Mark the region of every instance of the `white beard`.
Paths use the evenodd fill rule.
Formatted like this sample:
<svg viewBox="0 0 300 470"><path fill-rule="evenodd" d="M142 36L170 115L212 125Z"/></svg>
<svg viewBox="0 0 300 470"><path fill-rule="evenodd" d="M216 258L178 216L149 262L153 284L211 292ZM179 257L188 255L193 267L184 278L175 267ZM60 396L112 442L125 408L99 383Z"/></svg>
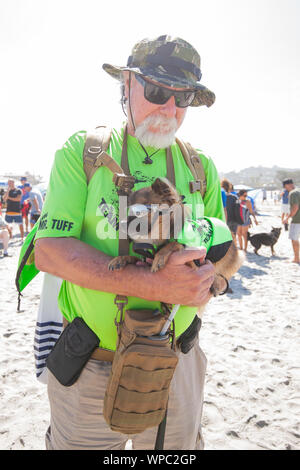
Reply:
<svg viewBox="0 0 300 470"><path fill-rule="evenodd" d="M144 146L151 146L159 149L166 148L173 144L175 139L175 134L177 130L177 122L175 118L168 118L160 116L149 116L136 128L135 132L135 136L140 142ZM152 132L148 129L151 127L158 128L161 132Z"/></svg>

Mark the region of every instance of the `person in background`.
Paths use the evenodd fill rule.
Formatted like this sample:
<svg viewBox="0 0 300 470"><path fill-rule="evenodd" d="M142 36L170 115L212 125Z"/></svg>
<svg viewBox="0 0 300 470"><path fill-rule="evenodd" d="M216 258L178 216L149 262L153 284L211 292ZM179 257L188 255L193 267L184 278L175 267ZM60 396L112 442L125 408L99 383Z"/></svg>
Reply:
<svg viewBox="0 0 300 470"><path fill-rule="evenodd" d="M294 253L294 259L291 261L299 264L300 261L299 256L299 249L300 227L300 191L297 187L296 189L292 179L287 179L283 181L284 188L288 191L289 195L289 200L290 210L286 217L283 221L284 224L288 224L289 217L293 219L290 225L289 235L289 239L291 240Z"/></svg>
<svg viewBox="0 0 300 470"><path fill-rule="evenodd" d="M227 200L227 196L225 188L222 185L222 181L221 184L221 190L222 202L225 215L226 220L227 222L227 210L226 206Z"/></svg>
<svg viewBox="0 0 300 470"><path fill-rule="evenodd" d="M7 205L6 211L5 220L9 225L14 222L18 224L20 232L22 243L24 236L24 231L21 210L21 206L22 190L15 187L15 181L9 178L8 183L8 189L4 196L4 200Z"/></svg>
<svg viewBox="0 0 300 470"><path fill-rule="evenodd" d="M262 189L263 195L262 203L267 200L267 193L265 188Z"/></svg>
<svg viewBox="0 0 300 470"><path fill-rule="evenodd" d="M284 186L284 190L280 193L281 205L281 220L284 225L285 231L288 231L288 223L284 223L284 221L287 217L290 211L289 198L289 192Z"/></svg>
<svg viewBox="0 0 300 470"><path fill-rule="evenodd" d="M22 190L22 191L24 195L24 184L27 183L27 177L23 176L25 177L21 177L20 179L21 183L22 184L17 187Z"/></svg>
<svg viewBox="0 0 300 470"><path fill-rule="evenodd" d="M3 195L4 197L5 192L3 188L1 188L0 191L0 215L2 215L3 199Z"/></svg>
<svg viewBox="0 0 300 470"><path fill-rule="evenodd" d="M3 249L4 253L3 252L4 257L10 256L8 253L8 245L10 236L9 235L9 227L6 223L1 214L0 217L0 241L1 241L3 245Z"/></svg>
<svg viewBox="0 0 300 470"><path fill-rule="evenodd" d="M236 237L238 223L235 221L234 212L234 205L235 205L238 198L235 194L232 194L233 186L227 179L223 179L221 182L221 188L225 191L226 197L226 218L227 224L231 232L234 241L236 245Z"/></svg>
<svg viewBox="0 0 300 470"><path fill-rule="evenodd" d="M43 199L41 194L39 190L35 189L32 189L32 187L30 183L25 183L24 186L26 192L27 198L30 202L31 206L30 211L30 220L31 227L32 229L36 222L39 218L43 207Z"/></svg>
<svg viewBox="0 0 300 470"><path fill-rule="evenodd" d="M252 215L257 226L258 222L250 200L247 197L247 191L245 190L240 190L238 194L241 205L248 209L249 210L244 213L246 214L244 224L240 225L238 225L237 230L237 234L239 242L239 247L245 251L247 251L248 239L248 233L249 227L251 224L250 214Z"/></svg>
<svg viewBox="0 0 300 470"><path fill-rule="evenodd" d="M28 217L31 205L29 201L27 196L27 192L25 189L25 185L27 182L27 178L25 177L21 177L21 181L22 185L18 186L22 191L23 194L21 200L21 207L22 219L24 220L25 230L25 234L26 232L28 233L29 222Z"/></svg>

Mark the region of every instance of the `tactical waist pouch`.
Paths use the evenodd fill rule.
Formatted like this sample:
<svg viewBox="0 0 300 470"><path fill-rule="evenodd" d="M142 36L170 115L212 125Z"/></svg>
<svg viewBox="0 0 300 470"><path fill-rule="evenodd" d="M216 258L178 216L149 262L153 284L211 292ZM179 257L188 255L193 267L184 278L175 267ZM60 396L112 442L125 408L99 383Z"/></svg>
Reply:
<svg viewBox="0 0 300 470"><path fill-rule="evenodd" d="M175 350L171 346L169 335L160 338L159 333L167 319L161 314L156 314L151 310L127 310L119 332L119 341L112 365L111 373L107 387L104 402L104 417L112 430L127 434L139 433L150 427L158 426L165 416L168 400L170 383L174 373L178 360Z"/></svg>
<svg viewBox="0 0 300 470"><path fill-rule="evenodd" d="M54 347L46 360L47 367L61 384L65 386L72 386L77 380L85 365L96 347L99 346L99 338L80 317L76 317L72 322L68 324L58 339Z"/></svg>

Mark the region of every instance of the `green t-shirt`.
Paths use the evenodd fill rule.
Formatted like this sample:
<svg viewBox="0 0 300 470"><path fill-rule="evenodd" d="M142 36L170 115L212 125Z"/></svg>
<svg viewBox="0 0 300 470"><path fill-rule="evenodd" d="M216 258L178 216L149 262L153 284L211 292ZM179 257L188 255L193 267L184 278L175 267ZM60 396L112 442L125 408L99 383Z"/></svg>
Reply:
<svg viewBox="0 0 300 470"><path fill-rule="evenodd" d="M300 193L299 189L296 188L290 192L289 195L289 201L290 207L292 210L292 206L296 204L297 205L299 206L298 210L294 216L292 218L292 223L300 223Z"/></svg>
<svg viewBox="0 0 300 470"><path fill-rule="evenodd" d="M75 237L109 255L115 257L118 253L118 195L109 169L105 167L98 169L87 187L83 164L83 150L85 142L86 132L82 131L73 135L56 153L37 234L36 239L47 237ZM114 321L116 310L114 294L84 288L63 280L58 300L59 306L66 319L71 321L77 316L81 316L100 339L100 347L115 350L117 336ZM193 218L211 216L224 220L224 216L219 179L216 169L211 159L199 153L205 170L207 181L207 190L203 202L200 193L189 194L189 181L193 180L192 174L186 164L178 146L174 144L172 149L177 189L183 197L183 202L192 205ZM144 165L145 154L136 138L129 135L127 147L130 172L136 179L134 190L150 185L157 176L166 177L167 173L165 149L160 150L152 157L153 165ZM185 331L187 319L191 322L196 312L196 308L181 306L176 315L175 321L176 337ZM113 130L108 152L120 165L123 139L123 131ZM129 296L127 308L160 308L160 302L152 302ZM156 150L147 146L147 150L150 155Z"/></svg>

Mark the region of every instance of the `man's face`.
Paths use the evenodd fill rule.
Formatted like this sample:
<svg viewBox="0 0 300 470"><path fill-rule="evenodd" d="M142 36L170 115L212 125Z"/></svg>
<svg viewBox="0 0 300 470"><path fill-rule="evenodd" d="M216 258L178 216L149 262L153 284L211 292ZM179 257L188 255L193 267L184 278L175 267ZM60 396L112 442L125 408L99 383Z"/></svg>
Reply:
<svg viewBox="0 0 300 470"><path fill-rule="evenodd" d="M9 189L13 189L14 187L14 180L8 180L8 187Z"/></svg>
<svg viewBox="0 0 300 470"><path fill-rule="evenodd" d="M288 183L290 184L285 184L284 187L288 192L292 191L294 188L294 184L292 183Z"/></svg>
<svg viewBox="0 0 300 470"><path fill-rule="evenodd" d="M180 108L175 105L175 99L173 95L165 104L160 105L149 102L144 96L144 86L136 80L134 73L131 73L130 94L130 102L129 99L129 72L124 72L125 84L125 96L127 99L128 130L129 134L135 136L143 143L147 145L151 145L159 148L168 147L174 140L175 134L183 122L187 108ZM134 124L136 131L134 129L131 119L131 115L129 107L130 103ZM182 89L167 87L166 88L179 91ZM158 83L147 79L149 81L159 85Z"/></svg>

